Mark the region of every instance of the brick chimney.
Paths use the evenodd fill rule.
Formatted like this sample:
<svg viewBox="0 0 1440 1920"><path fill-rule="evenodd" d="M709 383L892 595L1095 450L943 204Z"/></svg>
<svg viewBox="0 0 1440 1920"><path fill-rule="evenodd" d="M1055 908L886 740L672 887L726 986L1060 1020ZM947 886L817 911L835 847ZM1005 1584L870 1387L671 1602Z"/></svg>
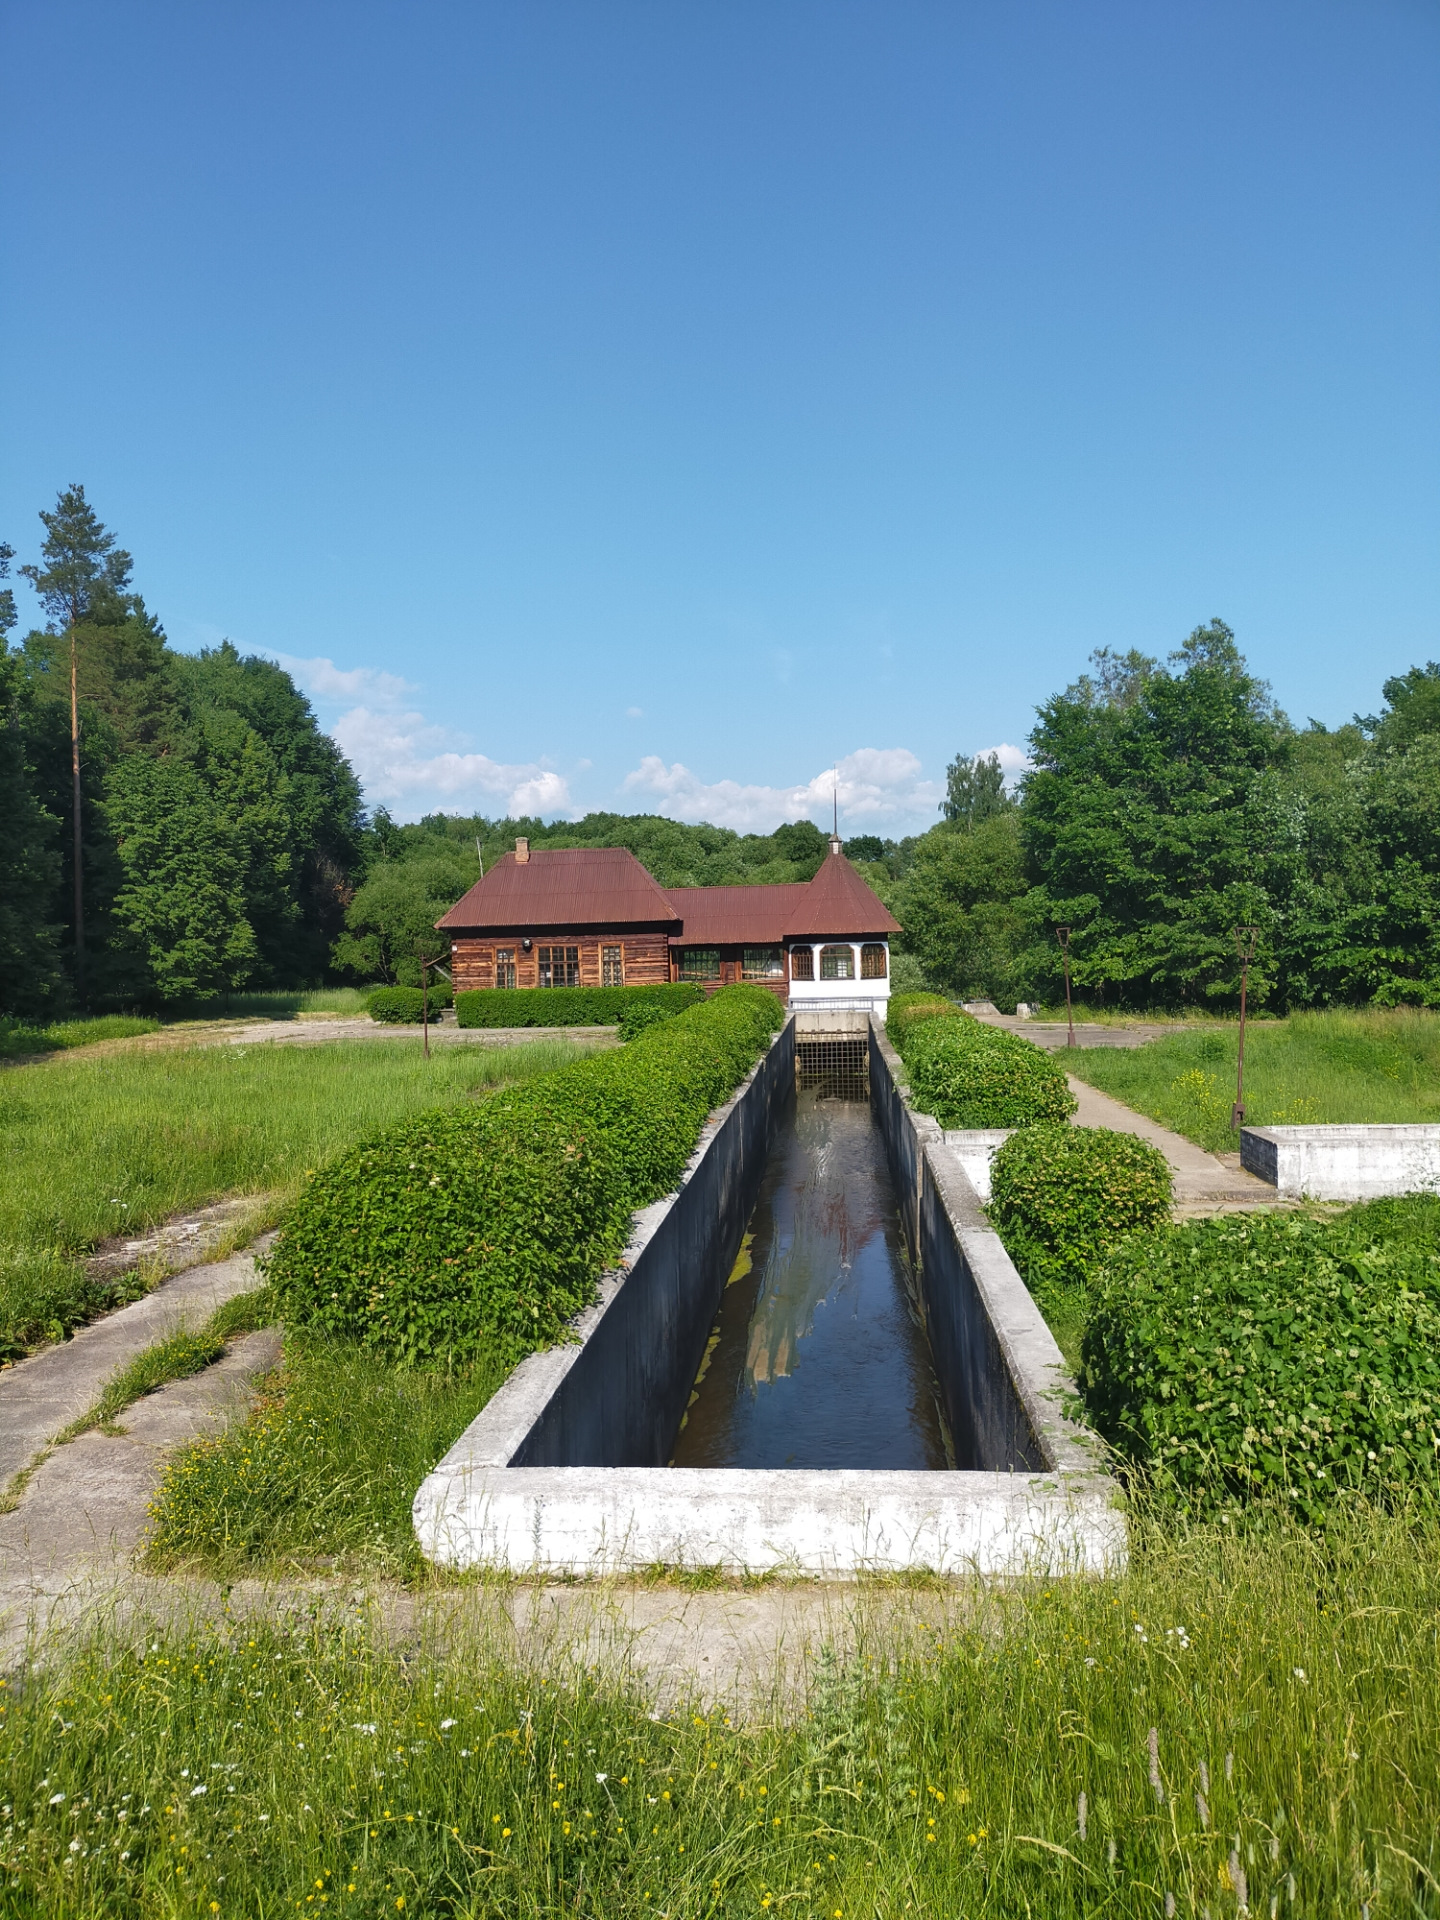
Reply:
<svg viewBox="0 0 1440 1920"><path fill-rule="evenodd" d="M516 864L527 864L530 858L529 842L527 837L517 837L515 845L515 858Z"/></svg>

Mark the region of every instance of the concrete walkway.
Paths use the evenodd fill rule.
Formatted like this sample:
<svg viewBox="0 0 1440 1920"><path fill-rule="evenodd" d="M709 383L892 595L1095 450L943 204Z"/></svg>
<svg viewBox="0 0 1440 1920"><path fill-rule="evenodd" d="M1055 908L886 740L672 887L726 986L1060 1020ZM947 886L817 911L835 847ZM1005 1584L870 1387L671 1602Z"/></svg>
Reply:
<svg viewBox="0 0 1440 1920"><path fill-rule="evenodd" d="M104 1386L120 1368L183 1325L198 1327L226 1300L259 1284L254 1255L274 1237L266 1235L252 1249L218 1262L192 1267L160 1285L142 1299L83 1328L66 1341L0 1371L0 1494L60 1433L94 1406Z"/></svg>
<svg viewBox="0 0 1440 1920"><path fill-rule="evenodd" d="M1175 1217L1181 1218L1273 1207L1280 1203L1274 1188L1240 1168L1237 1154L1232 1165L1073 1076L1067 1075L1068 1085L1078 1104L1073 1123L1132 1134L1158 1147L1172 1168Z"/></svg>

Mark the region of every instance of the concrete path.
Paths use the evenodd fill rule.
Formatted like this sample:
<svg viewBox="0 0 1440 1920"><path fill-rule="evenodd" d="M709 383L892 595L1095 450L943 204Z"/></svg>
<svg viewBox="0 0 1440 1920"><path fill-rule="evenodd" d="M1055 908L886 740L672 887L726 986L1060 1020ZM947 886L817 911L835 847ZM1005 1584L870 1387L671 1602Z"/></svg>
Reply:
<svg viewBox="0 0 1440 1920"><path fill-rule="evenodd" d="M1277 1190L1240 1168L1237 1155L1232 1165L1077 1078L1067 1075L1068 1084L1078 1103L1074 1121L1077 1125L1108 1128L1147 1140L1164 1154L1172 1169L1175 1216L1180 1218L1277 1206Z"/></svg>
<svg viewBox="0 0 1440 1920"><path fill-rule="evenodd" d="M201 1373L148 1394L119 1416L120 1434L88 1433L56 1449L39 1467L13 1510L0 1516L0 1655L16 1656L33 1633L43 1633L62 1618L76 1624L96 1606L109 1607L133 1586L131 1564L148 1522L149 1508L169 1452L244 1415L252 1400L252 1379L279 1364L279 1329L268 1329L237 1339L221 1360Z"/></svg>
<svg viewBox="0 0 1440 1920"><path fill-rule="evenodd" d="M1049 1052L1068 1046L1069 1027L1066 1022L1041 1021L1002 1014L993 1008L982 1009L979 1003L973 1003L965 1009L981 1022L1019 1035ZM1077 1021L1074 1026L1076 1048L1106 1047L1135 1049L1174 1030L1168 1025L1138 1023L1122 1026Z"/></svg>
<svg viewBox="0 0 1440 1920"><path fill-rule="evenodd" d="M266 1235L252 1249L218 1262L193 1267L163 1283L142 1299L83 1328L66 1341L0 1371L0 1498L10 1483L65 1428L91 1410L108 1380L123 1366L183 1324L198 1328L224 1301L259 1284L254 1255L274 1237Z"/></svg>
<svg viewBox="0 0 1440 1920"><path fill-rule="evenodd" d="M386 1025L362 1016L294 1021L264 1021L230 1029L217 1040L202 1043L241 1046L260 1044L312 1045L334 1040L423 1040L423 1028L418 1025ZM432 1023L429 1031L430 1045L483 1045L507 1047L564 1037L592 1046L620 1044L616 1027L514 1028L470 1028Z"/></svg>

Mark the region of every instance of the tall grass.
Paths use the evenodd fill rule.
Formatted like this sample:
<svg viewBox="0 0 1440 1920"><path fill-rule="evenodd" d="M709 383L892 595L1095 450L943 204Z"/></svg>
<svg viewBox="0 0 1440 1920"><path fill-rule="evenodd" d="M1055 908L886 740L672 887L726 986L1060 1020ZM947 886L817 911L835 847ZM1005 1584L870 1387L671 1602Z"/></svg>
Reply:
<svg viewBox="0 0 1440 1920"><path fill-rule="evenodd" d="M75 1262L102 1240L118 1234L137 1235L172 1215L230 1194L268 1191L279 1205L310 1169L372 1129L430 1105L462 1101L499 1082L530 1077L575 1059L582 1049L570 1040L552 1039L510 1049L445 1048L426 1061L411 1041L336 1043L309 1048L215 1048L86 1057L84 1052L0 1073L0 1355L8 1356L65 1331L137 1291L133 1276L107 1283L89 1281Z"/></svg>
<svg viewBox="0 0 1440 1920"><path fill-rule="evenodd" d="M387 1652L361 1629L301 1623L288 1633L231 1620L214 1633L142 1632L48 1659L13 1687L0 1738L6 1829L0 1912L88 1920L110 1914L223 1915L600 1916L993 1916L1434 1914L1440 1865L1440 1537L1433 1525L1361 1513L1323 1548L1294 1528L1240 1542L1215 1527L1176 1537L1139 1522L1130 1571L1113 1581L1067 1580L929 1599L938 1627L897 1644L872 1600L857 1651L815 1661L806 1712L744 1724L705 1704L668 1712L555 1647L541 1672L519 1662L496 1594L472 1594L469 1618L451 1595L440 1640Z"/></svg>
<svg viewBox="0 0 1440 1920"><path fill-rule="evenodd" d="M103 1041L140 1036L158 1031L161 1023L153 1017L130 1014L113 1014L51 1023L43 1028L32 1027L6 1016L0 1016L0 1058L40 1054L87 1046Z"/></svg>
<svg viewBox="0 0 1440 1920"><path fill-rule="evenodd" d="M441 1373L399 1367L356 1345L292 1331L286 1335L284 1367L266 1382L251 1418L216 1437L200 1440L172 1457L154 1503L147 1559L158 1570L191 1563L224 1578L321 1558L384 1573L414 1575L421 1569L410 1508L419 1484L502 1383L507 1369L492 1362Z"/></svg>
<svg viewBox="0 0 1440 1920"><path fill-rule="evenodd" d="M1440 1122L1440 1013L1403 1010L1300 1012L1281 1022L1261 1022L1247 1028L1245 1060L1245 1117L1250 1125L1352 1122ZM1234 1024L1179 1031L1135 1049L1079 1049L1065 1054L1065 1064L1073 1074L1212 1150L1233 1150L1239 1143L1228 1122L1235 1091L1238 1028Z"/></svg>

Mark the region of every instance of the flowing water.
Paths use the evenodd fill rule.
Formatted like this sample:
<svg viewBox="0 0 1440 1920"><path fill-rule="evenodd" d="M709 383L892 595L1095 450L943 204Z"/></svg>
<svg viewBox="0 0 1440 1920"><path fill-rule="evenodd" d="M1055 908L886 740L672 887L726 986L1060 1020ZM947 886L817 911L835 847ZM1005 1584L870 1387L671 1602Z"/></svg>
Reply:
<svg viewBox="0 0 1440 1920"><path fill-rule="evenodd" d="M833 1468L943 1468L952 1463L930 1348L920 1319L882 1142L867 1103L803 1090L771 1151L757 1204L722 1304L674 1451L676 1467Z"/></svg>

